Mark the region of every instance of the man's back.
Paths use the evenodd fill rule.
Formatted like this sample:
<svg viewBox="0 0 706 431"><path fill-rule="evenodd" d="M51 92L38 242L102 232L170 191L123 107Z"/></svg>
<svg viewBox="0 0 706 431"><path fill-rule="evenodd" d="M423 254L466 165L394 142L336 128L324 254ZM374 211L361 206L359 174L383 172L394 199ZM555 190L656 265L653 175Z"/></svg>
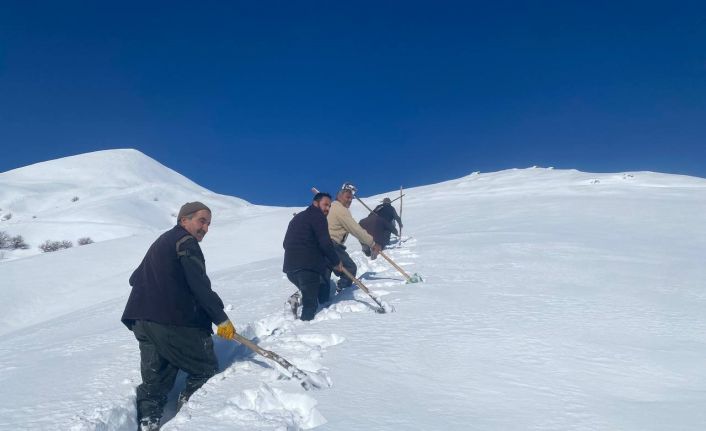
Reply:
<svg viewBox="0 0 706 431"><path fill-rule="evenodd" d="M382 217L375 213L371 213L359 222L360 226L364 228L370 235L372 235L376 243L385 246L389 244L390 236L391 232L397 234L397 231L393 224Z"/></svg>
<svg viewBox="0 0 706 431"><path fill-rule="evenodd" d="M335 242L342 245L346 240L348 233L352 234L362 243L369 246L373 245L374 241L371 235L366 232L353 218L349 210L338 201L333 201L331 208L327 218L328 222L328 228L331 239Z"/></svg>
<svg viewBox="0 0 706 431"><path fill-rule="evenodd" d="M374 212L389 222L396 220L400 223L399 217L394 207L390 204L382 204L377 206L374 210Z"/></svg>
<svg viewBox="0 0 706 431"><path fill-rule="evenodd" d="M178 253L187 256L199 267L199 263L205 279L205 260L197 241L182 227L178 225L160 236L150 247L142 261L130 278L130 285L133 287L121 320L129 327L137 320L147 320L164 324L211 329L211 319L197 300L189 283ZM222 306L222 302L209 299L209 302L215 302L215 307ZM210 291L210 282L207 289Z"/></svg>
<svg viewBox="0 0 706 431"><path fill-rule="evenodd" d="M290 221L283 243L285 253L283 267L283 272L289 272L301 269L306 269L325 274L326 267L337 263L338 259L335 254L329 235L326 217L319 208L312 205L305 210L299 213Z"/></svg>

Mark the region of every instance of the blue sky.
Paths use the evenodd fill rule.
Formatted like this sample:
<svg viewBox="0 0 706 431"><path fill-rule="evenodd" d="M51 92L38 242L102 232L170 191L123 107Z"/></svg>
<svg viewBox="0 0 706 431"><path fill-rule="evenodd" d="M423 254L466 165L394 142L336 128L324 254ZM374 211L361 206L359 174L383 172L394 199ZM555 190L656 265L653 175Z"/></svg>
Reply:
<svg viewBox="0 0 706 431"><path fill-rule="evenodd" d="M270 205L305 205L312 185L331 191L345 181L355 182L363 195L442 181L473 173L536 165L600 172L646 170L706 176L706 4L702 2L529 1L525 2L304 1L192 2L5 2L0 12L0 171L59 157L108 148L136 148L211 190Z"/></svg>

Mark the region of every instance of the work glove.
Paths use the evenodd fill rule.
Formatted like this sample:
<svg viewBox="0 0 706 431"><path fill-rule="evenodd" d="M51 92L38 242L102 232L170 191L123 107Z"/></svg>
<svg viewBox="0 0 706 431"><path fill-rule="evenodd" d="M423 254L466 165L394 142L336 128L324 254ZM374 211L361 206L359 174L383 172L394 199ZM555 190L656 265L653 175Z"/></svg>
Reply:
<svg viewBox="0 0 706 431"><path fill-rule="evenodd" d="M227 320L217 325L217 335L225 339L233 340L236 332L231 320Z"/></svg>
<svg viewBox="0 0 706 431"><path fill-rule="evenodd" d="M343 273L343 264L341 261L334 269L334 270L340 273Z"/></svg>

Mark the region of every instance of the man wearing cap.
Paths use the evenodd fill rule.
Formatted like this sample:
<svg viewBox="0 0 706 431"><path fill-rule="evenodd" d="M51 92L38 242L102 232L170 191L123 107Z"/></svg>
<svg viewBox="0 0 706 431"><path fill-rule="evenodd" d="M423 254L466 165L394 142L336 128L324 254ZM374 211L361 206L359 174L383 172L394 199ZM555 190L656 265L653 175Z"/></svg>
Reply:
<svg viewBox="0 0 706 431"><path fill-rule="evenodd" d="M371 248L373 259L377 256L381 249L379 245L374 241L373 237L354 220L349 209L353 199L353 191L347 188L343 188L337 193L336 200L332 204L327 218L328 224L329 234L334 244L334 248L340 259L342 264L351 274L355 276L357 271L357 267L346 251L345 242L349 233L358 239L363 244ZM351 286L352 282L345 274L334 271L340 278L337 283L337 291L339 292L346 288ZM330 278L330 272L328 272L328 278Z"/></svg>
<svg viewBox="0 0 706 431"><path fill-rule="evenodd" d="M235 328L223 310L224 306L220 298L212 289L205 267L205 260L199 245L208 231L211 221L211 210L201 202L189 202L182 206L178 214L177 225L163 234L151 245L141 263L131 276L129 281L132 289L121 320L134 333L140 347L142 383L136 389L137 417L141 430L158 430L167 396L174 384L178 371L182 370L188 375L185 388L179 396L178 407L188 400L190 396L217 372L218 364L213 347L212 334L212 324L216 324L218 336L231 340L235 333Z"/></svg>
<svg viewBox="0 0 706 431"><path fill-rule="evenodd" d="M373 211L387 221L394 224L392 220L396 221L400 229L403 227L401 218L398 214L393 206L392 206L390 198L385 197L383 200L382 204L377 206Z"/></svg>

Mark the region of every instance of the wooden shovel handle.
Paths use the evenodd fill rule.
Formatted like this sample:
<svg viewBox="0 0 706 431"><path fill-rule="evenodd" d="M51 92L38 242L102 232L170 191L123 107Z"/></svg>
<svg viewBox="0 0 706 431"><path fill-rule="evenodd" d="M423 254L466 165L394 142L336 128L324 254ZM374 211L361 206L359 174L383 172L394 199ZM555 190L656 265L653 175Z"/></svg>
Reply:
<svg viewBox="0 0 706 431"><path fill-rule="evenodd" d="M349 278L359 287L368 294L370 295L370 292L368 288L358 279L354 276L344 267L342 267L343 271L344 274Z"/></svg>
<svg viewBox="0 0 706 431"><path fill-rule="evenodd" d="M348 277L362 290L367 293L370 297L380 308L380 312L384 313L385 309L379 299L375 297L363 283L349 272L344 266L343 269L343 273Z"/></svg>
<svg viewBox="0 0 706 431"><path fill-rule="evenodd" d="M400 272L407 280L411 280L411 278L406 272L387 256L384 252L380 251L379 254L384 258Z"/></svg>

